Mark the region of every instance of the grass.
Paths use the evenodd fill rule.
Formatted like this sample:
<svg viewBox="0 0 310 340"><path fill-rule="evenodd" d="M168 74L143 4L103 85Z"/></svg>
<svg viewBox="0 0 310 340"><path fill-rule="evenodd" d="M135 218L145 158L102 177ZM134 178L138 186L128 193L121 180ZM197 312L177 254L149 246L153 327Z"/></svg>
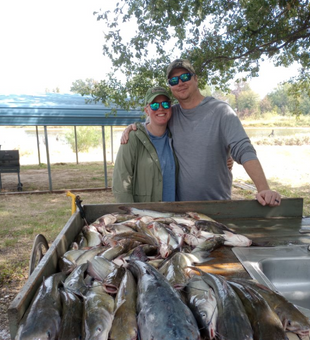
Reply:
<svg viewBox="0 0 310 340"><path fill-rule="evenodd" d="M242 123L244 127L265 127L263 128L272 127L310 127L310 115L306 116L301 116L297 117L292 115L290 116L283 116L269 112L262 115L256 118L251 117L247 117L242 119Z"/></svg>
<svg viewBox="0 0 310 340"><path fill-rule="evenodd" d="M102 162L89 162L85 163L57 163L51 165L51 170L52 190L63 190L89 188L93 189L105 187L105 183L104 168ZM23 191L49 190L49 179L48 170L46 164L35 165L29 165L21 166L20 173L23 174L21 180L23 184ZM9 191L16 191L17 179L16 173L11 175L12 180L10 184L3 183L3 189ZM107 177L107 186L111 188L112 182L112 178L113 164L109 163L107 166L108 179ZM24 175L28 173L28 177Z"/></svg>
<svg viewBox="0 0 310 340"><path fill-rule="evenodd" d="M0 285L4 283L5 282L11 282L14 280L21 280L26 278L24 268L28 267L28 263L29 264L27 260L23 260L18 263L12 263L8 266L1 266L0 275Z"/></svg>
<svg viewBox="0 0 310 340"><path fill-rule="evenodd" d="M7 247L11 247L15 245L18 241L18 239L16 238L12 239L5 239L4 242L4 246Z"/></svg>

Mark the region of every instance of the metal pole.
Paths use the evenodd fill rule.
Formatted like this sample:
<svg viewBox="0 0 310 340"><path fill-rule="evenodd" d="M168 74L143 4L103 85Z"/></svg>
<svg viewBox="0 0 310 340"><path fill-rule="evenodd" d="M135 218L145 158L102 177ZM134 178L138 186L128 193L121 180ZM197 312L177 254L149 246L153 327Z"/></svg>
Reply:
<svg viewBox="0 0 310 340"><path fill-rule="evenodd" d="M38 126L36 126L36 131L37 143L38 157L39 165L41 165L40 153L39 138L38 130Z"/></svg>
<svg viewBox="0 0 310 340"><path fill-rule="evenodd" d="M49 154L48 139L47 131L47 127L45 126L44 125L45 140L46 148L47 164L48 168L49 184L49 190L52 191L52 185L51 170Z"/></svg>
<svg viewBox="0 0 310 340"><path fill-rule="evenodd" d="M113 126L111 126L111 133L110 131L111 139L111 162L114 163L114 159L113 146Z"/></svg>
<svg viewBox="0 0 310 340"><path fill-rule="evenodd" d="M107 188L108 187L107 182L107 167L106 156L106 152L105 135L104 126L102 126L102 136L103 150L104 166L105 183L105 188Z"/></svg>
<svg viewBox="0 0 310 340"><path fill-rule="evenodd" d="M0 193L2 189L2 182L1 175L1 171L0 174ZM1 149L1 144L0 146L0 151Z"/></svg>
<svg viewBox="0 0 310 340"><path fill-rule="evenodd" d="M75 146L76 160L76 164L79 164L78 157L78 152L77 137L76 126L74 126L75 142Z"/></svg>

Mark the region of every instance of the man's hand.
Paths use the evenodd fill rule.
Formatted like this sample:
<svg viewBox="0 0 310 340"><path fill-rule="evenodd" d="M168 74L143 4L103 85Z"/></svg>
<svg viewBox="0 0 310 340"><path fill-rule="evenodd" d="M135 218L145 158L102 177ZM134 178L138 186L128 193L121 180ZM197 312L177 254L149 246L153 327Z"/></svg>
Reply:
<svg viewBox="0 0 310 340"><path fill-rule="evenodd" d="M259 203L263 206L267 205L272 207L281 205L281 196L278 192L270 190L269 186L267 181L263 170L259 161L257 160L251 160L244 163L243 166L246 171L253 181L257 189L256 199L257 199Z"/></svg>
<svg viewBox="0 0 310 340"><path fill-rule="evenodd" d="M268 205L272 207L277 206L279 206L281 203L281 196L278 192L270 190L264 190L256 194L256 198L260 204L264 206Z"/></svg>
<svg viewBox="0 0 310 340"><path fill-rule="evenodd" d="M130 125L123 131L121 138L121 144L127 144L127 143L129 139L129 134L132 130L136 131L137 129L136 124L134 123Z"/></svg>

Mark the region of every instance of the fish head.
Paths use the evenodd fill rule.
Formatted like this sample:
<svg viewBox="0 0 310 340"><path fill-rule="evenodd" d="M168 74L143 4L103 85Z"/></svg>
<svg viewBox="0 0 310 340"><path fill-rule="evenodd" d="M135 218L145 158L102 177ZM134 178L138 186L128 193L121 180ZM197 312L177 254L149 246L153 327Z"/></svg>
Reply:
<svg viewBox="0 0 310 340"><path fill-rule="evenodd" d="M301 337L308 337L310 333L310 326L308 318L307 318L302 314L298 312L295 313L295 311L293 308L290 312L295 314L296 315L292 315L292 318L284 317L281 318L281 314L280 317L279 315L281 322L282 320L283 328L288 330L300 336Z"/></svg>
<svg viewBox="0 0 310 340"><path fill-rule="evenodd" d="M40 322L33 322L24 327L21 334L21 339L28 340L46 340L57 339L59 331L60 322L60 318L57 318L57 320L53 318L49 318L47 312L46 314L43 310L42 316L41 314Z"/></svg>
<svg viewBox="0 0 310 340"><path fill-rule="evenodd" d="M161 242L159 251L161 256L161 257L165 259L166 258L170 255L173 250L172 246L170 244L166 243L162 243Z"/></svg>
<svg viewBox="0 0 310 340"><path fill-rule="evenodd" d="M108 331L104 325L104 324L99 323L96 325L91 325L91 327L87 328L89 327L85 328L85 330L86 338L89 339L97 340L104 339L108 339Z"/></svg>

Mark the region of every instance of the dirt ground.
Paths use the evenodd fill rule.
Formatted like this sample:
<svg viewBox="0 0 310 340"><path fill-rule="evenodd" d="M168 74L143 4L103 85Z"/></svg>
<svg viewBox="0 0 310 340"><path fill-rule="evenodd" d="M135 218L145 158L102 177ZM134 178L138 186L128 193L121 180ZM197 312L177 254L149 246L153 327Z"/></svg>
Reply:
<svg viewBox="0 0 310 340"><path fill-rule="evenodd" d="M268 147L258 146L256 148L267 177L277 183L284 183L293 187L308 188L310 195L310 146L301 146L285 148L281 147ZM10 202L10 209L20 212L22 215L22 208L27 209L25 190L33 189L31 190L49 190L48 174L47 169L42 169L38 170L31 170L21 173L21 180L23 184L24 192L20 195L0 195L0 201L5 200ZM10 285L0 285L0 340L6 340L10 339L8 324L7 311L9 305L26 281L28 276L28 268L26 265L24 273L24 279L19 278L10 282ZM73 174L76 170L67 170L53 173L53 190L62 190L72 188L72 181L76 181L75 186L77 189L86 188L83 184L88 182L84 179L78 179ZM84 204L101 203L113 203L114 199L110 190L101 190L99 191L93 191L83 192L83 198ZM2 179L3 193L16 191L18 182L17 179L17 174L3 174ZM24 245L24 249L17 249L13 254L6 254L4 249L0 249L0 256L8 256L13 258L26 256L25 249L29 252L32 245L30 243ZM233 172L235 182L243 182L249 178L240 165L235 164ZM62 195L56 194L54 200L63 200L64 204L70 205L68 198L65 197L65 190ZM233 199L242 199L243 197L234 187L233 192ZM98 177L98 182L95 181L94 188L103 187L104 182ZM32 204L40 204L40 195L34 195L38 197L37 202Z"/></svg>

